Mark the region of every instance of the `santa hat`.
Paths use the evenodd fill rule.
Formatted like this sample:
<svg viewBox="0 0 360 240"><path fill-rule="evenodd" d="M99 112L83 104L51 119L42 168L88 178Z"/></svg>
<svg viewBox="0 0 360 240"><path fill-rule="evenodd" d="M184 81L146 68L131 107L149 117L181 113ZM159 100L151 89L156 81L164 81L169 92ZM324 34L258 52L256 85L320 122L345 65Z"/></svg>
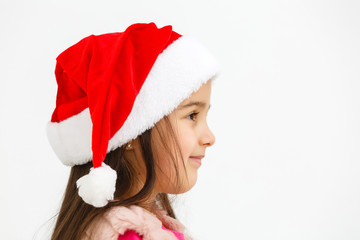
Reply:
<svg viewBox="0 0 360 240"><path fill-rule="evenodd" d="M58 55L55 73L58 86L55 110L47 127L47 134L51 145L57 155L64 164L69 166L80 165L92 161L93 165L89 173L78 180L79 194L85 202L96 207L104 206L114 197L116 178L116 172L103 162L107 153L121 146L154 126L159 120L173 111L181 102L187 98L203 84L215 76L218 70L218 64L214 57L195 39L187 36L183 36L173 31L171 25L158 29L154 23L132 25L123 32L88 36Z"/></svg>

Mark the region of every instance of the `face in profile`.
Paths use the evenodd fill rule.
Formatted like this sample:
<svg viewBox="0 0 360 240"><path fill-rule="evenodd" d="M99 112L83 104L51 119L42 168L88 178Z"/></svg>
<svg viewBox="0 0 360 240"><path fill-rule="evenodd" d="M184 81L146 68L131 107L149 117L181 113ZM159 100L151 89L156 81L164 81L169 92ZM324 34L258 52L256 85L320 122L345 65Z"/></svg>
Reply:
<svg viewBox="0 0 360 240"><path fill-rule="evenodd" d="M172 194L177 194L185 192L191 189L195 184L197 180L197 172L205 159L206 149L214 144L215 138L207 123L207 114L210 107L211 85L211 80L202 85L199 90L195 92L187 99L182 102L172 113L168 115L168 119L174 131L176 139L167 139L166 141L162 140L157 130L152 132L152 143L157 169L155 191ZM156 128L165 129L166 120L162 119L156 124ZM170 154L164 146L165 143L172 152L174 159L172 159ZM178 177L176 173L176 168L178 171ZM176 144L179 148L177 152Z"/></svg>

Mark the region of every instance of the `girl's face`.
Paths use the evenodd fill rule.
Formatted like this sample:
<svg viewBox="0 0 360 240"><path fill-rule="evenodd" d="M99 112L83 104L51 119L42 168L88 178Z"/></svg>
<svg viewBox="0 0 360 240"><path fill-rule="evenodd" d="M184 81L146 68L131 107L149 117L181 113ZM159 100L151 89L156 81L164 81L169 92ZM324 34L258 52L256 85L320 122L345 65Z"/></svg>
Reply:
<svg viewBox="0 0 360 240"><path fill-rule="evenodd" d="M176 158L175 164L179 174L178 178L180 186L176 187L176 171L169 155L162 145L164 141L161 141L160 136L157 131L153 131L152 138L154 155L157 167L155 191L172 194L182 193L191 189L197 181L197 172L203 162L205 156L206 148L212 146L215 141L214 135L209 128L207 122L207 114L210 107L211 83L211 79L205 84L203 84L199 90L195 92L187 99L182 102L168 117L176 135L181 153L173 153ZM164 130L165 120L161 119L156 125ZM170 140L165 142L171 149L174 149L174 142Z"/></svg>

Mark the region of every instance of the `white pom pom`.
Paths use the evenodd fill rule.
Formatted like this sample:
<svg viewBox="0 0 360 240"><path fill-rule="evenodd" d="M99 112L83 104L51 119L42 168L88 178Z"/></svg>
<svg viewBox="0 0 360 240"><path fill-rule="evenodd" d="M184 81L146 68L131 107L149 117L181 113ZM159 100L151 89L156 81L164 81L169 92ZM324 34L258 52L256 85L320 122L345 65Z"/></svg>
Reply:
<svg viewBox="0 0 360 240"><path fill-rule="evenodd" d="M77 180L78 193L81 198L87 203L96 207L102 207L107 205L108 201L114 198L115 187L117 176L116 171L114 170L104 163L102 163L102 166L97 168L91 168L89 174L86 175Z"/></svg>

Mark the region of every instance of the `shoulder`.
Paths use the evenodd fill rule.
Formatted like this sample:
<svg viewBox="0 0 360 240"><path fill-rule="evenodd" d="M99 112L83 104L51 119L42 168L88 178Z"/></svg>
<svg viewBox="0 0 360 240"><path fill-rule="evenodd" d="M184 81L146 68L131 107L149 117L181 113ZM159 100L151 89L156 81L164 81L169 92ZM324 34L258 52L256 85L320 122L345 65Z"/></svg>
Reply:
<svg viewBox="0 0 360 240"><path fill-rule="evenodd" d="M177 234L163 227L162 222L152 213L140 207L136 206L124 207L120 206L118 207L114 207L110 209L104 214L93 221L85 232L83 240L94 240L92 239L101 240L137 240L141 239L148 240L178 240Z"/></svg>

